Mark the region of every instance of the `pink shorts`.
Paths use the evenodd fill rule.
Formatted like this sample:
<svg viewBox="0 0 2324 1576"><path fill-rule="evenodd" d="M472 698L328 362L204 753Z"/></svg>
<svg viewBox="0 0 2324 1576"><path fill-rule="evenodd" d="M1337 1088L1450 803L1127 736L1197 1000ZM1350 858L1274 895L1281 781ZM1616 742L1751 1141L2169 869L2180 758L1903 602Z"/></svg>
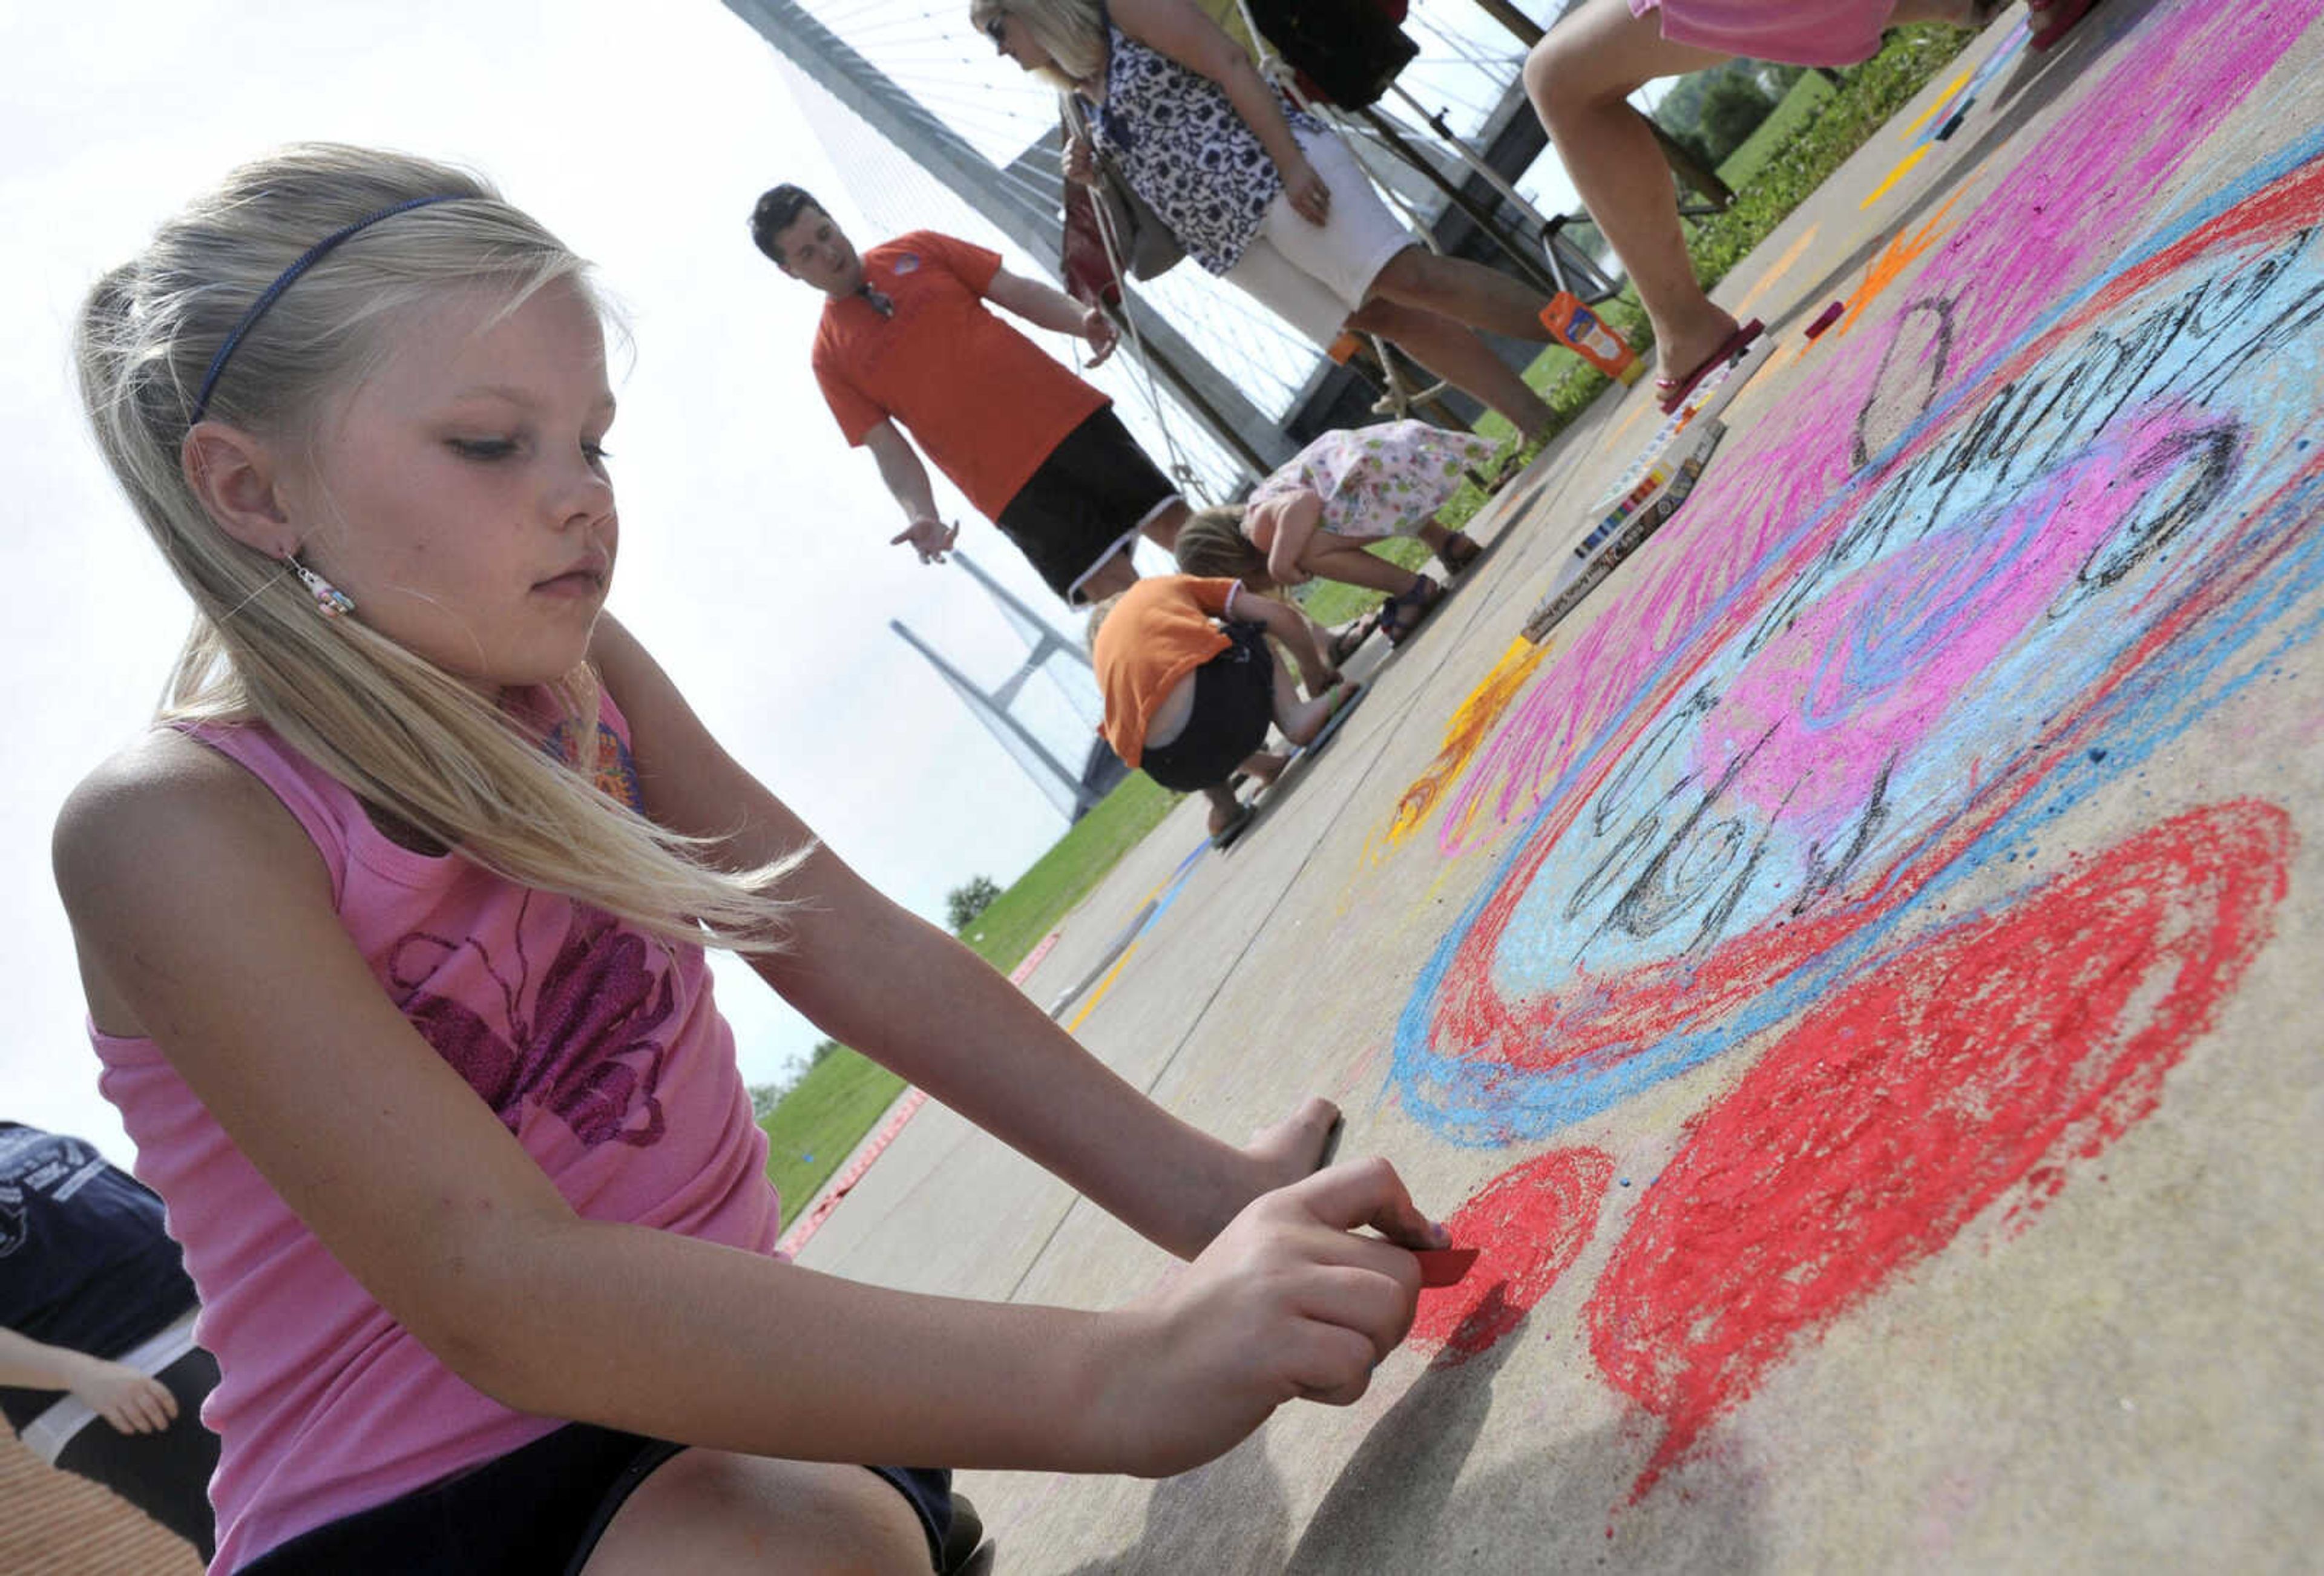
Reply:
<svg viewBox="0 0 2324 1576"><path fill-rule="evenodd" d="M1859 62L1877 52L1895 0L1627 0L1634 17L1660 8L1662 35L1668 41L1737 56L1804 66L1841 66Z"/></svg>

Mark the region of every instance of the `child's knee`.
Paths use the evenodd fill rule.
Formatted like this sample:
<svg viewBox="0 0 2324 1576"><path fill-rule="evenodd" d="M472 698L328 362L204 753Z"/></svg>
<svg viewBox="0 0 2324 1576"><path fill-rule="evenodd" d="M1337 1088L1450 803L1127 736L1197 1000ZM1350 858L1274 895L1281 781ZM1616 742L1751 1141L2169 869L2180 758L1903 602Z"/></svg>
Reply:
<svg viewBox="0 0 2324 1576"><path fill-rule="evenodd" d="M929 1562L926 1535L910 1506L891 1484L862 1467L783 1461L696 1448L682 1452L652 1473L623 1503L585 1568L584 1576L622 1576L630 1571L817 1571L838 1568L879 1571L927 1571Z"/></svg>

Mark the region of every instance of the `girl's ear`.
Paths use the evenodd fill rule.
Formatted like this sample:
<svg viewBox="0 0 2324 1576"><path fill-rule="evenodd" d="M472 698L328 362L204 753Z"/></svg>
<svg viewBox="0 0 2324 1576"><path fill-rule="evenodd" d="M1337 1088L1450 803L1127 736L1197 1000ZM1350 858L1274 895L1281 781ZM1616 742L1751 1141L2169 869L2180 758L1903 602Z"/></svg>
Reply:
<svg viewBox="0 0 2324 1576"><path fill-rule="evenodd" d="M191 492L220 529L235 540L274 559L287 557L298 548L297 533L278 495L278 477L273 458L266 446L240 429L217 421L201 421L189 430L180 447L181 471Z"/></svg>

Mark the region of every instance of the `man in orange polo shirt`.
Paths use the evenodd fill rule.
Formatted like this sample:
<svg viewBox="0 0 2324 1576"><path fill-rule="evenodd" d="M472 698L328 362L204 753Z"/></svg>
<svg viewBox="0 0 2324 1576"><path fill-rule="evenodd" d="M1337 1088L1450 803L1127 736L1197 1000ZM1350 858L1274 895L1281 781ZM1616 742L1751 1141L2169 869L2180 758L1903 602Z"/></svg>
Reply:
<svg viewBox="0 0 2324 1576"><path fill-rule="evenodd" d="M1188 512L1175 486L1130 437L1102 392L1082 380L986 307L989 301L1037 326L1084 337L1098 365L1114 349L1116 330L1108 317L1044 284L1003 271L999 253L930 231L913 231L859 255L836 225L807 191L784 184L763 194L752 215L752 240L785 272L828 296L814 346L812 369L849 443L871 448L884 484L907 515L907 527L891 540L915 548L923 562L939 562L958 531L939 520L916 442L977 509L993 521L1069 604L1097 601L1137 581L1130 549L1141 530L1167 550Z"/></svg>

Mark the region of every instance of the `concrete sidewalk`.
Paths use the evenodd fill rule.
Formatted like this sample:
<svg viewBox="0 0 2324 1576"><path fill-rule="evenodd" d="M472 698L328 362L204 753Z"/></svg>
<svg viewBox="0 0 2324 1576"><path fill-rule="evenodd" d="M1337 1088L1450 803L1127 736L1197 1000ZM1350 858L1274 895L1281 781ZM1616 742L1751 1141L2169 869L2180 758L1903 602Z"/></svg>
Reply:
<svg viewBox="0 0 2324 1576"><path fill-rule="evenodd" d="M1696 496L1536 652L1517 635L1604 487L1653 428L1644 389L1604 400L1508 494L1495 554L1376 678L1364 705L1230 853L1204 853L1201 802L1185 804L1086 900L1026 987L1043 1005L1092 972L1149 902L1138 935L1064 1017L1086 1045L1172 1111L1238 1138L1320 1091L1347 1108L1346 1154L1383 1153L1485 1258L1463 1287L1426 1299L1415 1337L1353 1408L1289 1407L1229 1457L1168 1482L967 1472L1010 1571L2306 1568L2324 1525L2324 1265L2308 1223L2324 1184L2314 1006L2324 749L2324 532L2318 531L2324 327L2319 0L2241 8L2226 41L2206 5L2112 0L2049 60L2028 54L2012 12L1721 287L1786 341L1726 416L1730 431ZM802 1255L811 1267L914 1290L1103 1308L1149 1290L1169 1262L1053 1180L933 1104L914 1120ZM1797 330L1832 299L1851 302L1844 325L1808 346Z"/></svg>

